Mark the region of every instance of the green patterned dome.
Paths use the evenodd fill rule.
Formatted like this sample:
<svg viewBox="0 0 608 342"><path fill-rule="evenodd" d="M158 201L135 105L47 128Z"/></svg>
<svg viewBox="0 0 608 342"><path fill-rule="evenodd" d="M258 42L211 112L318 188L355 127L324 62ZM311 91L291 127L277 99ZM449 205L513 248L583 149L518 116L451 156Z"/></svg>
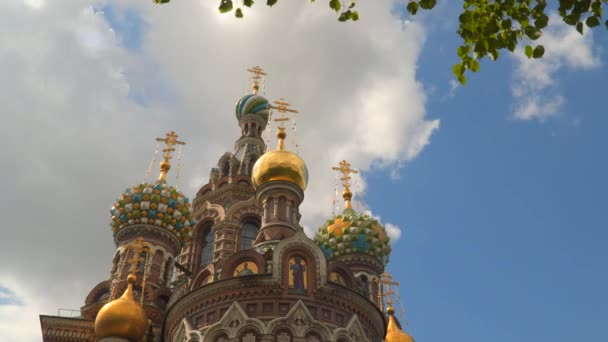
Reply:
<svg viewBox="0 0 608 342"><path fill-rule="evenodd" d="M315 242L320 246L327 258L329 260L342 255L355 254L359 253L376 256L385 266L388 262L391 249L389 242L390 240L383 226L375 219L367 214L360 214L351 209L345 209L342 213L329 220L320 228L315 237Z"/></svg>
<svg viewBox="0 0 608 342"><path fill-rule="evenodd" d="M132 225L145 224L157 226L168 230L174 233L180 240L184 244L192 235L192 229L195 223L192 214L193 210L188 199L174 187L169 185L164 181L160 181L154 184L145 183L126 189L124 193L119 197L114 205L111 209L112 221L110 225L115 236L120 230Z"/></svg>
<svg viewBox="0 0 608 342"><path fill-rule="evenodd" d="M249 114L257 115L263 119L265 125L269 118L269 104L267 99L263 97L256 94L249 94L242 97L237 103L235 109L235 113L237 120L241 121L241 118Z"/></svg>

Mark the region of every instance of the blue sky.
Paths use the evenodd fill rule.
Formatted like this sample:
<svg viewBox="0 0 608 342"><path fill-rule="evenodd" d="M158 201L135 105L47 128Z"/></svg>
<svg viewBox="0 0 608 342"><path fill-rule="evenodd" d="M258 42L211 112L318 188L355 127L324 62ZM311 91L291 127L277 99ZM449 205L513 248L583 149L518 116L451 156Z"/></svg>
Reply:
<svg viewBox="0 0 608 342"><path fill-rule="evenodd" d="M0 70L9 79L33 81L7 84L6 90L19 92L2 100L9 113L32 113L23 123L25 143L14 149L18 155L16 212L31 213L31 205L40 209L26 224L18 220L6 239L13 242L0 251L7 268L0 269L0 339L39 341L37 313L54 314L57 308L78 308L92 287L106 277L114 248L108 227L108 209L118 193L141 178L153 152L153 138L175 128L188 143L184 156L182 187L190 198L206 180L210 168L233 143L239 132L231 109L245 87L245 69L259 63L268 71L268 98L286 97L302 112L298 124L299 146L312 174L303 207L304 223L313 229L330 214L333 180L329 167L345 157L362 170L366 183L365 202L383 221L402 228L388 269L401 284L399 291L417 342L460 340L471 342L506 341L607 341L608 283L607 153L607 126L608 32L597 28L592 37L562 45L563 28L553 26L546 36L547 59L533 65L504 53L497 62L482 62L480 74L469 74L467 87L454 87L451 66L457 61L456 4L443 2L432 12L422 14L396 34L387 14L401 15L389 1L361 2L361 23L337 23L331 13L306 4L286 4L267 9L261 4L242 21L216 14L216 4L176 2L161 8L135 1L91 1L90 5L29 0L36 12L5 12L9 35L2 37L24 51L21 59L4 59L21 53L0 48ZM22 324L6 320L18 315L2 309L22 305L24 331L33 331L33 337L12 336L6 327ZM48 204L48 197L61 204L83 197L88 198L69 210ZM517 116L517 109L534 102L536 109ZM75 240L88 246L85 256L74 245ZM26 248L34 251L31 258L16 257ZM350 135L336 137L334 127L339 126ZM370 133L363 142L350 137ZM296 16L309 8L311 16ZM83 37L97 37L93 45ZM32 85L52 85L42 90ZM18 99L28 98L26 108ZM301 17L314 24L302 25Z"/></svg>
<svg viewBox="0 0 608 342"><path fill-rule="evenodd" d="M389 172L375 172L367 175L370 182L366 198L375 212L400 224L404 231L389 269L402 283L400 290L417 341L465 340L470 341L607 341L608 335L605 326L608 315L608 273L606 265L608 258L607 154L608 138L603 129L608 125L606 102L608 71L605 66L608 35L599 29L595 37L595 48L603 49L601 57L604 66L591 72L562 70L556 78L558 91L565 95L566 101L556 116L544 121L520 121L512 118L511 79L515 61L503 54L499 63L482 63L481 73L469 75L468 85L456 91L455 96L441 100L439 94L445 93L450 71L447 64L455 61L456 34L451 30L430 32L421 57L418 74L425 85L439 87L438 94L428 99L429 115L441 118L441 129L421 155L401 170L399 179L392 179Z"/></svg>

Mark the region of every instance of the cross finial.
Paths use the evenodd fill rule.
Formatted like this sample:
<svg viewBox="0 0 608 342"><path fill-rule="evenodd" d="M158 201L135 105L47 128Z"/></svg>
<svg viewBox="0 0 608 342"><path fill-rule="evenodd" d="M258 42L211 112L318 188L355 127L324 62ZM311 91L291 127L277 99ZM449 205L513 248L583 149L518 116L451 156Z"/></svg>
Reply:
<svg viewBox="0 0 608 342"><path fill-rule="evenodd" d="M256 94L258 93L260 86L260 82L263 78L263 77L267 75L260 66L255 66L255 67L247 69L247 71L251 73L250 79L252 80L253 84L252 89L253 87L253 93Z"/></svg>
<svg viewBox="0 0 608 342"><path fill-rule="evenodd" d="M299 113L297 110L290 108L290 104L281 98L273 103L276 105L269 105L269 108L276 109L279 113L279 117L272 120L278 123L278 128L277 137L279 141L278 147L279 151L284 149L284 140L286 137L286 135L284 123L290 120L290 118L286 117L286 113L295 114Z"/></svg>
<svg viewBox="0 0 608 342"><path fill-rule="evenodd" d="M129 249L134 251L133 258L127 261L130 263L130 274L136 274L139 263L144 261L143 256L142 256L144 252L148 253L149 247L145 243L144 239L140 236L139 238L135 239L132 245L128 246L128 250Z"/></svg>
<svg viewBox="0 0 608 342"><path fill-rule="evenodd" d="M380 276L380 278L377 282L379 286L379 294L378 296L380 300L380 304L384 307L384 302L389 307L393 307L392 295L396 294L397 292L393 290L391 286L397 286L401 284L399 282L393 281L393 277L388 272L384 272Z"/></svg>
<svg viewBox="0 0 608 342"><path fill-rule="evenodd" d="M163 156L164 160L160 164L160 175L158 181L162 181L166 180L166 176L171 167L170 162L169 162L172 157L172 152L175 151L174 145L185 145L185 142L179 141L177 140L178 134L173 131L167 133L165 138L156 138L156 141L163 142L166 144L166 148L163 149Z"/></svg>
<svg viewBox="0 0 608 342"><path fill-rule="evenodd" d="M338 167L332 167L333 170L338 171L343 174L341 178L344 189L343 193L343 197L345 201L345 206L347 209L351 209L352 191L351 193L350 186L351 174L358 174L358 170L354 169L351 169L351 164L345 160L341 160Z"/></svg>

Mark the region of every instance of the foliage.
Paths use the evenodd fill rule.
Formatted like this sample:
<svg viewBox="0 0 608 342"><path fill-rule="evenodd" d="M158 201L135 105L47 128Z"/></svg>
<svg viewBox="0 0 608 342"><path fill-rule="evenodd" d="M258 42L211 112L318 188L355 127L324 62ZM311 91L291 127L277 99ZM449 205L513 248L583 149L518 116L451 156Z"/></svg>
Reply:
<svg viewBox="0 0 608 342"><path fill-rule="evenodd" d="M501 51L507 50L513 52L520 43L525 43L524 53L529 58L542 58L545 52L544 46L535 43L542 35L543 30L548 26L550 18L547 14L547 0L463 0L463 11L459 16L459 27L457 31L463 41L456 51L460 61L452 67L453 73L461 84L466 84L466 78L465 73L469 70L477 73L480 67L479 60L487 56L492 60L498 59ZM559 5L558 14L566 24L573 26L582 35L585 26L592 28L600 26L603 19L603 9L608 6L608 0L553 0ZM358 12L354 9L356 5L355 0L327 0L331 9L338 13L338 20L342 22L349 21L356 21L360 18ZM407 11L412 15L416 15L419 10L431 10L437 5L437 0L408 0ZM221 13L232 12L235 3L241 3L245 7L250 7L254 4L254 0L220 0L219 10ZM235 16L240 19L244 16L242 8L238 7L235 11ZM267 6L274 6L279 0L266 0ZM153 0L159 4L167 3L171 0ZM608 19L603 23L608 30Z"/></svg>

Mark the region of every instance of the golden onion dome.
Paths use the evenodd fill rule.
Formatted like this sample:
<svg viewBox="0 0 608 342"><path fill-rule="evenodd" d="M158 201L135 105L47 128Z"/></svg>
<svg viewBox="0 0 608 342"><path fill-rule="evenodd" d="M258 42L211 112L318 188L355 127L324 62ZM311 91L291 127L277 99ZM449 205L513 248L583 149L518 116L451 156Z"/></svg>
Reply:
<svg viewBox="0 0 608 342"><path fill-rule="evenodd" d="M388 316L388 320L387 331L386 335L385 342L414 342L413 338L401 329L397 323L394 317L394 308L390 305L387 310Z"/></svg>
<svg viewBox="0 0 608 342"><path fill-rule="evenodd" d="M287 181L296 184L304 191L308 181L308 171L306 165L302 159L295 153L284 149L284 140L286 136L284 128L279 128L277 135L279 142L278 149L274 151L268 152L261 156L254 165L252 172L252 181L255 188L257 188L263 184L274 181Z"/></svg>
<svg viewBox="0 0 608 342"><path fill-rule="evenodd" d="M133 293L133 284L136 280L136 276L132 274L127 277L128 282L128 286L124 293L121 297L106 304L102 307L97 316L95 322L95 333L97 338L114 337L124 338L130 341L139 341L144 337L147 326L147 321L145 313L142 307L135 301Z"/></svg>

